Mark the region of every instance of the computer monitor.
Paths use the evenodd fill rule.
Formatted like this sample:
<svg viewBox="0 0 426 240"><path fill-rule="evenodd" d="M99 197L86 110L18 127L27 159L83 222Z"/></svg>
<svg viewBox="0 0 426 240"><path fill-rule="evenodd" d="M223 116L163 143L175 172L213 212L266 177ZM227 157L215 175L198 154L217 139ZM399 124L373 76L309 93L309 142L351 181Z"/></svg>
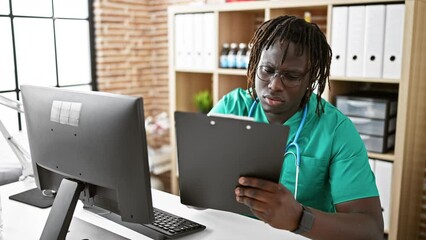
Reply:
<svg viewBox="0 0 426 240"><path fill-rule="evenodd" d="M151 196L150 174L148 160L143 103L142 98L99 92L83 92L50 87L43 87L25 85L21 86L30 149L33 165L36 184L39 189L57 190L57 194L42 234L43 239L63 239L67 233L78 198L86 205L96 206L119 215L122 221L143 224L153 222L154 218Z"/></svg>

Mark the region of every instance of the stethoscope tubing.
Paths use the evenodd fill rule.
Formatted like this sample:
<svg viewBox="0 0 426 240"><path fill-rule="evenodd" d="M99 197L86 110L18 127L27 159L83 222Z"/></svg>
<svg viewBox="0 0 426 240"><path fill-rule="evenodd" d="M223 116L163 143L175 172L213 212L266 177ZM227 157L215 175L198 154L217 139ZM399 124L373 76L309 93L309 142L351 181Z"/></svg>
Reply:
<svg viewBox="0 0 426 240"><path fill-rule="evenodd" d="M300 150L298 145L297 142L299 138L301 132L305 123L307 114L308 107L306 104L303 110L303 113L301 121L297 130L294 138L293 141L286 146L286 152L290 147L294 146L296 148L298 159L300 156ZM248 117L254 117L254 112L258 104L259 99L256 99L252 104L249 110ZM297 164L298 165L300 165L300 159Z"/></svg>
<svg viewBox="0 0 426 240"><path fill-rule="evenodd" d="M300 159L301 161L300 154L300 149L298 144L298 140L301 132L303 128L304 124L306 120L307 110L307 106L306 104L303 111L303 115L297 131L294 138L292 142L286 146L286 153L290 147L294 146L296 149L296 166L300 166Z"/></svg>
<svg viewBox="0 0 426 240"><path fill-rule="evenodd" d="M291 154L295 156L296 173L295 180L295 189L294 196L297 200L298 184L299 170L301 162L300 152L300 148L298 144L298 140L305 123L308 109L309 108L306 104L303 110L303 113L301 121L297 130L294 138L293 141L289 143L286 147L284 156L288 155L286 154ZM254 112L258 104L259 99L256 99L251 105L249 110L248 117L253 117ZM290 148L293 147L296 149L296 154L293 153L289 151L289 147Z"/></svg>

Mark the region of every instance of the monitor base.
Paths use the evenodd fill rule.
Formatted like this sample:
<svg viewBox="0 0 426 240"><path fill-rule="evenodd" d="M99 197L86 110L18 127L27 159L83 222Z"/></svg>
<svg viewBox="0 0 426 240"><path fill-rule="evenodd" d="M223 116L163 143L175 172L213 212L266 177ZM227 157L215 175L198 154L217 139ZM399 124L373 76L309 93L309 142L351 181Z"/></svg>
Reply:
<svg viewBox="0 0 426 240"><path fill-rule="evenodd" d="M88 222L80 219L76 217L73 217L69 228L69 231L66 238L71 240L76 239L92 239L113 240L130 240L117 234Z"/></svg>
<svg viewBox="0 0 426 240"><path fill-rule="evenodd" d="M17 201L37 207L42 208L47 208L52 206L55 198L54 196L45 196L43 195L41 190L37 188L35 188L13 195L10 196L9 199Z"/></svg>

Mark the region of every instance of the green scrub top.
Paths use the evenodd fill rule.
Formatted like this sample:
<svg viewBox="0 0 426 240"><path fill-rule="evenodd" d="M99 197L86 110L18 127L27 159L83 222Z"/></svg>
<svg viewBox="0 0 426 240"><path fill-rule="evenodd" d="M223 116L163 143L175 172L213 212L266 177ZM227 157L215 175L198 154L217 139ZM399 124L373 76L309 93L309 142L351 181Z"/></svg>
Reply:
<svg viewBox="0 0 426 240"><path fill-rule="evenodd" d="M317 98L313 93L308 103L308 110L305 123L298 140L301 156L297 198L300 203L327 212L335 212L335 204L357 199L379 196L374 175L369 165L367 151L359 134L351 121L334 106L322 99L324 110L320 117L316 114ZM240 116L247 116L253 101L247 90L238 88L224 96L214 107L210 112L215 113L232 114ZM284 163L281 172L280 182L294 194L296 169L294 154L287 154L284 159ZM302 118L303 111L299 111L283 124L290 127L290 132L287 143L292 142ZM269 123L261 105L257 104L252 114L255 121ZM290 147L289 151L296 153L294 147Z"/></svg>

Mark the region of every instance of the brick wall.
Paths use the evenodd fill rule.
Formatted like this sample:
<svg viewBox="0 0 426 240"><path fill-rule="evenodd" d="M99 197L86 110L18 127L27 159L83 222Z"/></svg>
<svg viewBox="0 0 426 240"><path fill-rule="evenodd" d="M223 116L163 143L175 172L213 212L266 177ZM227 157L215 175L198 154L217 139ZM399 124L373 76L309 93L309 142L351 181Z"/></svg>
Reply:
<svg viewBox="0 0 426 240"><path fill-rule="evenodd" d="M98 85L99 90L109 92L143 97L146 116L153 116L164 111L168 112L169 107L168 90L168 60L167 9L168 5L183 4L195 1L184 0L94 0L96 54Z"/></svg>

